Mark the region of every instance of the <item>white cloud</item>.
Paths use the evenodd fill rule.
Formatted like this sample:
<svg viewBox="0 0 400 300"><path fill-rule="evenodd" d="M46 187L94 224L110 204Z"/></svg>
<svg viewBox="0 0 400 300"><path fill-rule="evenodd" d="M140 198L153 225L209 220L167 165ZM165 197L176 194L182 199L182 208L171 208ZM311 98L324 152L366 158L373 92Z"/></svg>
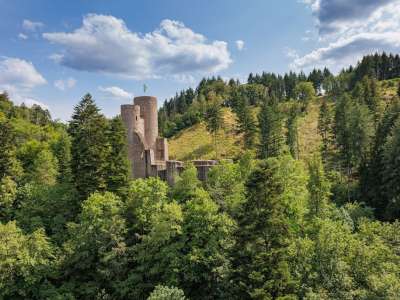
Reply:
<svg viewBox="0 0 400 300"><path fill-rule="evenodd" d="M23 29L26 29L24 30L34 32L43 28L44 26L45 25L41 22L36 22L26 19L24 19L22 25Z"/></svg>
<svg viewBox="0 0 400 300"><path fill-rule="evenodd" d="M244 47L245 44L243 40L238 40L234 43L236 43L236 46L239 51L241 51L245 48Z"/></svg>
<svg viewBox="0 0 400 300"><path fill-rule="evenodd" d="M35 68L32 63L18 58L3 58L0 62L0 86L9 85L26 88L32 88L36 86L41 85L46 83L46 81L43 77Z"/></svg>
<svg viewBox="0 0 400 300"><path fill-rule="evenodd" d="M63 90L68 89L74 87L76 84L76 80L74 78L70 77L64 80L61 79L57 80L54 81L54 86L60 90L65 91Z"/></svg>
<svg viewBox="0 0 400 300"><path fill-rule="evenodd" d="M113 99L119 99L123 100L128 99L132 99L134 95L126 91L119 87L115 86L105 87L99 86L98 89L102 92L105 97L109 97Z"/></svg>
<svg viewBox="0 0 400 300"><path fill-rule="evenodd" d="M158 28L152 32L144 34L133 32L129 30L123 20L107 15L88 14L84 17L82 26L72 32L43 33L43 37L49 41L63 46L63 52L52 56L62 65L75 69L95 72L116 74L138 79L157 77L180 74L201 73L210 73L219 71L228 67L232 61L227 47L227 43L223 41L207 42L206 37L193 31L180 22L171 20L163 20Z"/></svg>
<svg viewBox="0 0 400 300"><path fill-rule="evenodd" d="M31 94L33 88L44 84L47 82L40 73L36 69L32 63L18 58L4 58L0 58L0 91L7 91L14 102L18 104L24 103L29 106L36 104L48 109L46 105L39 101L32 98Z"/></svg>
<svg viewBox="0 0 400 300"><path fill-rule="evenodd" d="M28 107L32 107L33 105L37 105L43 108L44 109L50 110L48 106L42 102L39 101L31 98L26 98L21 102L23 103Z"/></svg>
<svg viewBox="0 0 400 300"><path fill-rule="evenodd" d="M400 51L400 0L384 0L380 1L372 0L357 0L353 1L335 0L307 0L306 3L311 6L314 15L316 19L316 24L319 34L318 47L312 51L301 56L293 57L293 61L291 67L298 69L328 66L334 71L338 71L342 68L355 63L364 55L374 52L381 52L383 51L396 53Z"/></svg>
<svg viewBox="0 0 400 300"><path fill-rule="evenodd" d="M19 33L18 36L19 38L24 40L28 39L28 36L22 33Z"/></svg>

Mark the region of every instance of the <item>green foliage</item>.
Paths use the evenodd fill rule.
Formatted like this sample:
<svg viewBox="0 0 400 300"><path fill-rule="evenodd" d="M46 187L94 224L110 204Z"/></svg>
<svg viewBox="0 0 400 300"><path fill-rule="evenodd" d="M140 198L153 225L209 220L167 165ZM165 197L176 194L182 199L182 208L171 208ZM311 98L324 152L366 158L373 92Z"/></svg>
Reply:
<svg viewBox="0 0 400 300"><path fill-rule="evenodd" d="M16 152L15 133L9 120L0 120L0 143L1 147L0 156L0 179L6 176L10 176L14 179L17 179L19 177L21 172L20 167L16 158Z"/></svg>
<svg viewBox="0 0 400 300"><path fill-rule="evenodd" d="M83 200L96 191L104 191L107 187L107 162L109 151L109 145L106 134L107 130L107 123L105 117L101 115L90 94L86 94L81 101L74 109L74 113L71 121L69 125L69 133L72 139L72 148L71 146L72 160L71 165L74 184L79 193L81 199Z"/></svg>
<svg viewBox="0 0 400 300"><path fill-rule="evenodd" d="M77 297L86 298L97 298L103 295L102 297L116 293L115 288L115 283L122 274L124 267L126 254L125 237L126 231L125 221L122 216L122 203L120 199L112 193L107 192L104 194L95 193L82 203L82 211L78 219L79 223L70 223L68 228L70 238L63 246L65 253L61 262L61 277L63 281L74 293Z"/></svg>
<svg viewBox="0 0 400 300"><path fill-rule="evenodd" d="M326 99L323 99L320 108L318 120L318 131L322 138L322 151L323 159L326 160L328 153L329 146L331 142L332 124L332 112L330 107Z"/></svg>
<svg viewBox="0 0 400 300"><path fill-rule="evenodd" d="M108 190L112 192L118 192L127 185L129 176L129 164L127 151L126 132L124 126L120 117L116 117L110 121L109 128L107 133L107 137L110 144L111 149L108 155L106 172L107 176L107 182Z"/></svg>
<svg viewBox="0 0 400 300"><path fill-rule="evenodd" d="M243 134L243 138L244 144L246 148L250 148L254 145L255 141L256 133L256 125L255 121L254 116L250 108L250 99L254 98L249 98L246 94L247 89L241 88L243 89L237 89L232 95L233 109L236 114L237 118L238 128L238 133Z"/></svg>
<svg viewBox="0 0 400 300"><path fill-rule="evenodd" d="M308 164L309 177L309 181L307 186L309 193L309 212L311 217L324 217L326 214L328 206L330 193L330 183L326 177L324 173L324 169L322 163L321 158L315 155Z"/></svg>
<svg viewBox="0 0 400 300"><path fill-rule="evenodd" d="M183 291L175 287L170 287L158 285L147 299L148 300L184 300L186 299L184 295Z"/></svg>
<svg viewBox="0 0 400 300"><path fill-rule="evenodd" d="M258 119L260 130L260 137L259 154L260 158L266 158L278 156L281 153L283 141L282 122L283 122L282 117L275 99L273 98L268 102L264 102L262 106L258 115Z"/></svg>
<svg viewBox="0 0 400 300"><path fill-rule="evenodd" d="M188 164L185 168L183 172L176 178L176 182L172 190L172 194L175 199L182 203L190 199L195 196L198 190L201 186L201 183L197 176L197 171L196 167L192 164Z"/></svg>
<svg viewBox="0 0 400 300"><path fill-rule="evenodd" d="M296 85L295 89L295 93L296 99L300 101L302 109L303 112L307 109L308 103L312 101L315 97L315 90L312 83L310 82L301 82Z"/></svg>
<svg viewBox="0 0 400 300"><path fill-rule="evenodd" d="M9 299L38 299L43 281L46 275L51 272L53 256L53 249L42 229L39 229L31 234L25 234L19 229L14 221L3 224L0 222L0 298Z"/></svg>
<svg viewBox="0 0 400 300"><path fill-rule="evenodd" d="M218 133L220 129L224 126L222 109L221 102L221 98L213 93L209 93L207 96L207 101L208 103L205 114L206 130L212 135L214 143L215 153L216 158L218 158Z"/></svg>
<svg viewBox="0 0 400 300"><path fill-rule="evenodd" d="M208 174L207 181L207 189L212 199L220 206L223 211L226 211L229 215L234 216L245 199L244 181L246 177L245 173L240 164L226 161L222 161L211 169Z"/></svg>
<svg viewBox="0 0 400 300"><path fill-rule="evenodd" d="M384 149L384 157L383 186L387 205L385 214L387 219L396 219L400 217L400 164L399 160L400 142L400 118L395 123L390 136L385 144Z"/></svg>
<svg viewBox="0 0 400 300"><path fill-rule="evenodd" d="M300 164L289 156L276 157L265 160L258 167L249 177L246 184L247 194L246 201L243 205L239 219L239 230L237 234L237 243L235 267L237 276L236 285L242 298L271 299L286 296L294 297L296 290L296 283L290 272L289 263L286 249L292 238L299 234L300 225L307 210L307 196L306 183L307 177L302 169Z"/></svg>
<svg viewBox="0 0 400 300"><path fill-rule="evenodd" d="M298 117L297 107L292 107L289 112L289 114L286 120L286 144L288 145L291 155L296 159L298 159L299 155L298 131L297 119Z"/></svg>
<svg viewBox="0 0 400 300"><path fill-rule="evenodd" d="M156 178L150 178L146 179L139 179L130 182L125 200L127 217L129 221L128 226L136 235L141 235L147 233L151 230L151 217L159 212L163 202L166 202L168 189L167 184Z"/></svg>

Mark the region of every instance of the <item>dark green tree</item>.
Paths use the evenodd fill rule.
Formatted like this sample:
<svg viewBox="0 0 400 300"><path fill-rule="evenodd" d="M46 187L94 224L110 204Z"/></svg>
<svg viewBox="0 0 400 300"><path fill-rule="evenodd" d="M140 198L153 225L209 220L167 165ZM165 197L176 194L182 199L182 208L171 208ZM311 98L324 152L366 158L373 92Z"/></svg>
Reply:
<svg viewBox="0 0 400 300"><path fill-rule="evenodd" d="M231 96L235 99L231 100L234 101L235 105L233 108L234 112L236 113L238 126L238 133L243 134L243 138L244 144L246 148L252 148L255 142L256 130L256 125L253 113L252 113L250 105L249 105L247 96L242 92L237 91Z"/></svg>
<svg viewBox="0 0 400 300"><path fill-rule="evenodd" d="M110 145L110 150L107 161L106 173L107 179L107 190L112 192L116 192L121 191L122 188L126 187L128 182L129 176L129 164L127 150L126 130L124 126L120 117L116 117L109 121L109 127L107 131L107 135L108 141Z"/></svg>
<svg viewBox="0 0 400 300"><path fill-rule="evenodd" d="M234 254L234 280L238 299L246 299L250 298L261 299L295 299L297 284L290 269L287 248L291 240L299 233L300 225L307 208L307 202L306 175L302 169L301 164L288 155L276 158L270 158L262 162L258 167L249 177L246 184L247 197L242 207L239 219L239 229L236 234L237 240Z"/></svg>
<svg viewBox="0 0 400 300"><path fill-rule="evenodd" d="M109 157L110 147L106 134L107 130L107 120L100 112L90 94L86 94L75 108L68 130L71 137L72 143L71 151L72 155L71 168L72 170L73 182L80 195L80 199L83 200L96 191L104 191L107 187L107 161Z"/></svg>
<svg viewBox="0 0 400 300"><path fill-rule="evenodd" d="M299 153L298 132L298 127L297 122L298 114L298 110L296 106L293 106L290 110L288 115L286 119L286 143L293 158L298 159L299 157Z"/></svg>
<svg viewBox="0 0 400 300"><path fill-rule="evenodd" d="M207 94L207 108L205 114L206 130L212 135L215 153L215 156L218 160L218 139L219 129L223 128L224 122L223 118L222 103L220 96L216 95L213 91Z"/></svg>
<svg viewBox="0 0 400 300"><path fill-rule="evenodd" d="M270 157L278 156L282 149L282 145L284 141L283 131L282 125L283 120L276 100L274 97L269 101L265 101L262 105L260 111L258 115L258 119L260 130L260 134L259 157L263 159Z"/></svg>
<svg viewBox="0 0 400 300"><path fill-rule="evenodd" d="M324 161L326 161L329 147L331 141L332 125L332 114L331 109L326 99L323 99L320 107L318 121L318 131L322 138L322 154Z"/></svg>

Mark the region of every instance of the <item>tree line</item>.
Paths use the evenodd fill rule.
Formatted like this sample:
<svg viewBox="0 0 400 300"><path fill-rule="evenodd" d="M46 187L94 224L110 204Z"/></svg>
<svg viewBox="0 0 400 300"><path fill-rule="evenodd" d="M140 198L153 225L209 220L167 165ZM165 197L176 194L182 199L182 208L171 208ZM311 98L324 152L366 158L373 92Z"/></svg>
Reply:
<svg viewBox="0 0 400 300"><path fill-rule="evenodd" d="M285 100L262 84L241 85L235 81L226 84L216 78L211 89L208 83L203 82L204 100L204 120L211 135L221 126L221 108L229 106L237 117L237 129L245 147L240 156L228 161L222 161L211 170L206 183L198 180L195 166L188 164L171 188L157 178L131 180L128 175L125 130L119 117L106 119L90 95L85 95L75 107L71 120L67 125L51 119L49 112L39 107L15 106L5 93L0 96L0 276L0 298L13 299L281 299L396 299L400 293L400 249L399 196L400 86L395 94L383 97L382 84L374 77L364 76L351 87L328 90L324 97L317 97L318 92L311 80L296 83L294 99ZM299 158L297 122L308 113L311 105L319 107L318 131L321 136L321 148L306 160ZM343 73L333 77L332 83L343 82ZM223 97L228 90L231 97Z"/></svg>

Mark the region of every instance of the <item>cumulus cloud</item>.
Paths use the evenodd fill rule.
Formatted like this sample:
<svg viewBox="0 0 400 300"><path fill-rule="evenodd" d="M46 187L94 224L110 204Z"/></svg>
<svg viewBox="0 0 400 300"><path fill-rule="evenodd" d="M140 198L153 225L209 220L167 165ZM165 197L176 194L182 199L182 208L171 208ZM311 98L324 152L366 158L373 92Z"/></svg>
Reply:
<svg viewBox="0 0 400 300"><path fill-rule="evenodd" d="M1 57L0 60L0 91L7 91L14 102L18 104L24 103L28 106L35 104L42 106L44 108L49 109L46 105L39 101L32 98L31 93L33 88L44 84L47 82L44 78L36 69L32 63L22 59L16 58Z"/></svg>
<svg viewBox="0 0 400 300"><path fill-rule="evenodd" d="M306 0L305 2L310 6L317 20L317 24L321 33L329 33L341 27L364 21L370 17L380 8L384 7L389 4L397 1L395 0L354 0L350 1L346 0Z"/></svg>
<svg viewBox="0 0 400 300"><path fill-rule="evenodd" d="M22 26L24 30L34 32L43 28L44 26L45 25L41 22L36 22L26 19L24 20L23 21Z"/></svg>
<svg viewBox="0 0 400 300"><path fill-rule="evenodd" d="M227 47L227 43L223 41L216 41L208 42L205 36L194 32L181 22L170 20L163 20L158 28L152 32L144 34L137 33L129 30L123 20L107 15L88 14L84 17L82 26L71 32L44 33L43 37L51 42L62 46L63 51L52 56L61 64L74 69L95 72L116 74L138 79L157 77L168 75L185 74L196 72L203 73L210 73L219 71L228 67L232 61Z"/></svg>
<svg viewBox="0 0 400 300"><path fill-rule="evenodd" d="M74 87L76 84L76 80L74 78L70 77L64 80L62 79L56 80L54 82L54 86L60 90L64 91L65 90Z"/></svg>
<svg viewBox="0 0 400 300"><path fill-rule="evenodd" d="M350 64L356 63L358 59L367 54L374 52L400 52L400 0L383 0L379 1L371 0L357 0L353 1L337 0L305 0L304 2L310 6L316 19L316 24L319 34L319 44L317 48L310 52L301 56L293 57L293 61L291 67L298 69L314 67L330 66L335 71Z"/></svg>
<svg viewBox="0 0 400 300"><path fill-rule="evenodd" d="M110 98L119 100L119 99L123 100L128 99L132 99L134 95L126 91L119 87L115 86L105 87L99 86L98 89L102 92L105 97L109 97Z"/></svg>
<svg viewBox="0 0 400 300"><path fill-rule="evenodd" d="M35 68L32 63L18 58L3 58L0 62L0 86L10 85L25 88L32 88L36 86L41 85L46 83L46 81L43 77Z"/></svg>
<svg viewBox="0 0 400 300"><path fill-rule="evenodd" d="M236 42L236 46L239 51L242 51L244 49L244 45L245 45L243 40L237 40Z"/></svg>

